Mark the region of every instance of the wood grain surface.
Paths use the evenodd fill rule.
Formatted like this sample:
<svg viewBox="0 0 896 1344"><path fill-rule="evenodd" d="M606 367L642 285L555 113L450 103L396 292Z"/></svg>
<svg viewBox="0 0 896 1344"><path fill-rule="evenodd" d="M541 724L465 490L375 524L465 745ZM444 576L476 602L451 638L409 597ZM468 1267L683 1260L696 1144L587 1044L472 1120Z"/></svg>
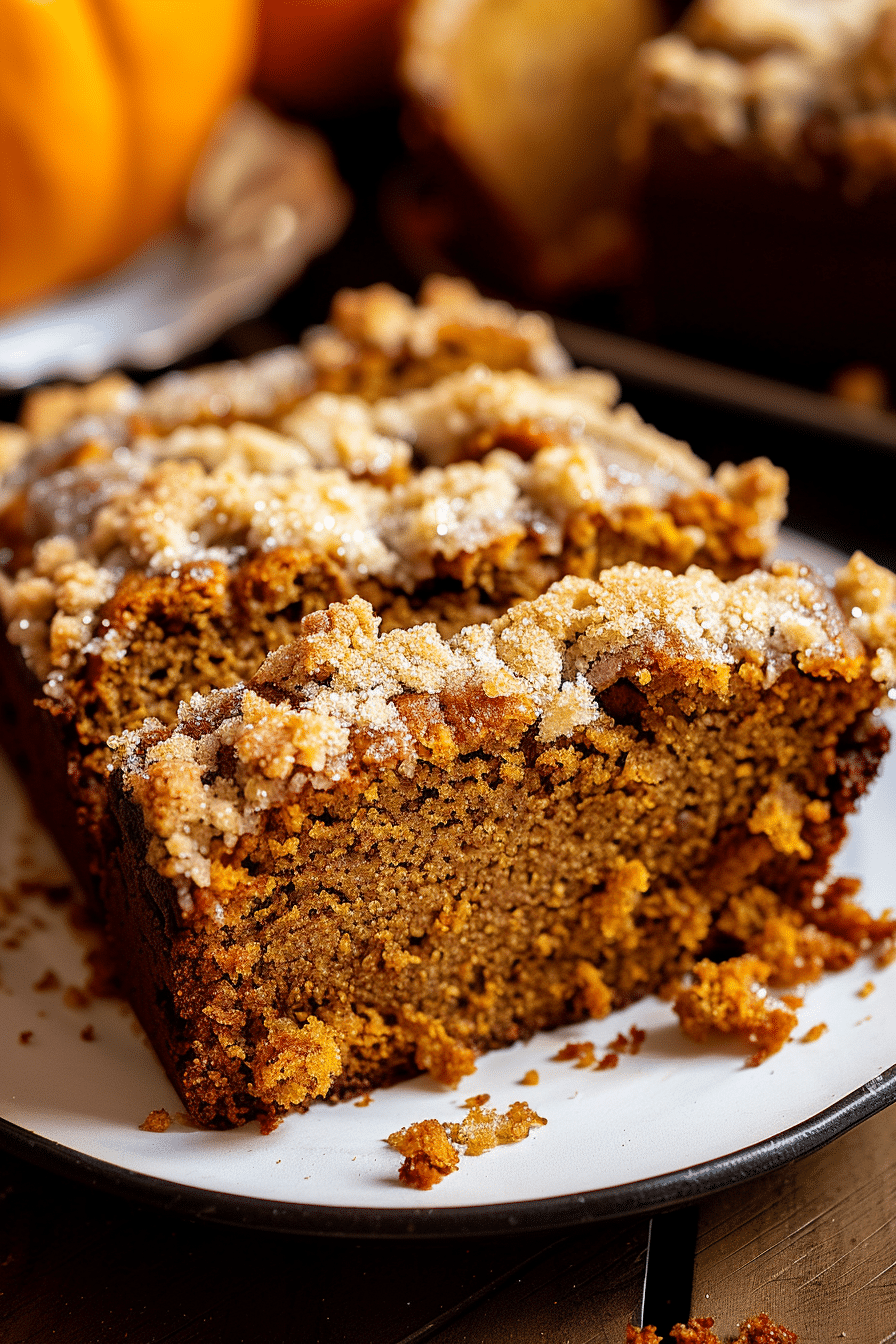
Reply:
<svg viewBox="0 0 896 1344"><path fill-rule="evenodd" d="M46 1173L17 1159L0 1154L0 1341L4 1344L270 1344L407 1344L435 1336L457 1316L466 1312L473 1332L444 1338L595 1341L623 1344L626 1323L639 1304L648 1221L645 1217L565 1232L508 1237L430 1241L352 1241L258 1232L194 1222L144 1208Z"/></svg>
<svg viewBox="0 0 896 1344"><path fill-rule="evenodd" d="M736 1331L737 1322L760 1309L798 1333L800 1344L831 1344L842 1339L857 1344L883 1344L896 1339L896 1106L881 1113L806 1160L706 1201L700 1207L692 1298L692 1313L714 1316L722 1338Z"/></svg>
<svg viewBox="0 0 896 1344"><path fill-rule="evenodd" d="M211 1225L153 1211L47 1173L14 1158L0 1155L0 1342L9 1344L367 1344L624 1344L626 1322L638 1319L650 1220L639 1216L565 1232L440 1241L355 1241L289 1236ZM814 1156L699 1204L690 1311L715 1317L720 1338L729 1339L743 1318L762 1310L797 1333L801 1344L885 1344L896 1339L896 1107L879 1115ZM655 1219L648 1286L654 1322L664 1333L686 1303L691 1267L687 1212Z"/></svg>

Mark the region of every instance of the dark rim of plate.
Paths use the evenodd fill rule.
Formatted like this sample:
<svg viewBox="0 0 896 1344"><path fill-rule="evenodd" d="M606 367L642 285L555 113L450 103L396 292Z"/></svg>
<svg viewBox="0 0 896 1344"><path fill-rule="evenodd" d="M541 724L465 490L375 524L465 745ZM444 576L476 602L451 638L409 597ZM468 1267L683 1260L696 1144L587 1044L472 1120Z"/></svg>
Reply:
<svg viewBox="0 0 896 1344"><path fill-rule="evenodd" d="M793 1127L752 1146L688 1168L618 1186L536 1200L487 1205L421 1209L344 1207L284 1202L207 1190L149 1176L85 1155L0 1118L0 1143L7 1151L62 1176L73 1178L98 1189L183 1216L248 1228L337 1237L444 1237L511 1233L570 1227L607 1219L674 1208L771 1171L814 1152L896 1101L896 1064L834 1104Z"/></svg>

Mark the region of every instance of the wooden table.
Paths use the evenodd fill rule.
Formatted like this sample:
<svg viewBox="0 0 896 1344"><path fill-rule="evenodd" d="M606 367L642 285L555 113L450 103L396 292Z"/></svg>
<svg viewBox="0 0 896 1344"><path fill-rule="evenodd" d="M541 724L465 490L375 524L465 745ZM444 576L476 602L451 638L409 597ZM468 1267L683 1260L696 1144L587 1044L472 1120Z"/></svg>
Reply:
<svg viewBox="0 0 896 1344"><path fill-rule="evenodd" d="M537 1344L624 1344L626 1322L639 1320L646 1291L645 1317L663 1332L688 1313L714 1316L722 1340L735 1333L738 1320L762 1310L798 1333L800 1344L881 1344L896 1340L896 1109L879 1114L809 1158L684 1210L601 1223L582 1229L496 1238L429 1241L357 1241L277 1235L183 1220L71 1182L0 1153L0 1342L6 1344L317 1344Z"/></svg>

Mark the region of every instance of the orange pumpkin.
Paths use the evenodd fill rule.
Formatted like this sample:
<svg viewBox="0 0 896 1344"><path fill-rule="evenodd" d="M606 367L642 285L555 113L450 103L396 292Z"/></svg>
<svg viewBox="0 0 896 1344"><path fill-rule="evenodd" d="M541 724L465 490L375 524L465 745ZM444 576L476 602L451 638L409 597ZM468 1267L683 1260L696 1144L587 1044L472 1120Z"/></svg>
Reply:
<svg viewBox="0 0 896 1344"><path fill-rule="evenodd" d="M255 3L245 0L0 0L0 311L96 274L118 263L175 218L192 171L212 125L248 79L254 46Z"/></svg>

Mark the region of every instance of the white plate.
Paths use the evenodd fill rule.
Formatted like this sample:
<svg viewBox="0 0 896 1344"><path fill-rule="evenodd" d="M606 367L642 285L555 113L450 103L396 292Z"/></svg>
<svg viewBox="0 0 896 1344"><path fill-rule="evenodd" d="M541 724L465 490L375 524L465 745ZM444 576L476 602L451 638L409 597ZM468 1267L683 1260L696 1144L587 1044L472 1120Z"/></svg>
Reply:
<svg viewBox="0 0 896 1344"><path fill-rule="evenodd" d="M810 1151L896 1098L896 966L877 971L868 958L807 988L795 1039L758 1068L746 1068L744 1049L721 1038L701 1046L682 1036L670 1007L652 997L607 1019L560 1030L488 1055L456 1094L424 1077L376 1092L369 1106L317 1104L263 1137L254 1123L233 1132L205 1132L175 1124L163 1135L137 1128L151 1110L183 1108L127 1007L114 1000L94 1000L86 1009L66 1007L61 992L32 988L50 968L63 986L84 984L86 939L72 932L65 914L35 895L0 937L0 1141L44 1164L162 1204L225 1220L319 1232L440 1234L565 1223L672 1204L755 1174ZM525 1100L549 1122L521 1143L461 1161L459 1170L428 1193L405 1189L397 1184L398 1156L383 1143L388 1133L421 1119L460 1120L462 1098L484 1091L502 1111L513 1099ZM863 877L863 901L875 913L896 902L896 755L892 755L857 816L837 867ZM8 797L1 829L8 855L24 850L41 876L54 881L52 854L27 815L16 781L4 766L0 787ZM551 1060L567 1040L590 1040L600 1050L633 1024L647 1032L639 1055L622 1057L615 1070L594 1072ZM798 549L826 569L832 554L800 540ZM829 1029L811 1045L798 1039L819 1021ZM28 932L16 949L1 945L20 927ZM534 1067L540 1084L522 1087L519 1079ZM93 1026L96 1040L80 1039L86 1024ZM867 998L858 994L869 979L876 987Z"/></svg>

